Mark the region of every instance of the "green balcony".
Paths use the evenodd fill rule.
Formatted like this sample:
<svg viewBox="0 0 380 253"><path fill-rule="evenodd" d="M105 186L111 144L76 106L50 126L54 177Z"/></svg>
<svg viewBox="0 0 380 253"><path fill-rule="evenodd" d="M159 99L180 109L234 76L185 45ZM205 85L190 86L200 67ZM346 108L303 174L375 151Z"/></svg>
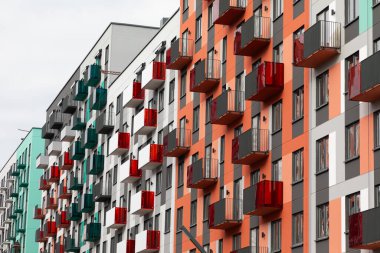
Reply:
<svg viewBox="0 0 380 253"><path fill-rule="evenodd" d="M81 220L82 216L82 214L79 209L79 204L77 203L72 203L69 208L68 212L67 213L67 220L72 221L77 221Z"/></svg>
<svg viewBox="0 0 380 253"><path fill-rule="evenodd" d="M93 222L86 225L86 236L85 241L90 242L96 242L100 240L101 234L101 223L93 223Z"/></svg>
<svg viewBox="0 0 380 253"><path fill-rule="evenodd" d="M68 186L68 189L71 190L77 191L81 191L83 187L83 184L81 179L79 179L78 175L70 175Z"/></svg>
<svg viewBox="0 0 380 253"><path fill-rule="evenodd" d="M12 187L10 190L10 197L13 197L18 198L19 191L18 190L16 187Z"/></svg>
<svg viewBox="0 0 380 253"><path fill-rule="evenodd" d="M96 85L100 82L101 78L101 66L97 64L93 64L88 66L84 73L85 78L87 81L86 80L86 85L92 87L96 87Z"/></svg>
<svg viewBox="0 0 380 253"><path fill-rule="evenodd" d="M25 225L19 224L19 226L16 230L16 233L19 233L24 234L26 231L25 227L23 226Z"/></svg>
<svg viewBox="0 0 380 253"><path fill-rule="evenodd" d="M104 108L107 104L107 89L100 87L99 86L96 90L94 101L92 105L92 110L100 110L104 109Z"/></svg>
<svg viewBox="0 0 380 253"><path fill-rule="evenodd" d="M92 156L92 161L91 165L89 162L86 164L90 164L90 170L88 170L88 173L92 175L98 175L102 173L104 169L104 155L96 154Z"/></svg>
<svg viewBox="0 0 380 253"><path fill-rule="evenodd" d="M19 179L18 186L21 188L26 188L28 187L28 183L27 178L23 177Z"/></svg>
<svg viewBox="0 0 380 253"><path fill-rule="evenodd" d="M23 207L18 205L17 206L14 211L16 214L22 214L23 212Z"/></svg>
<svg viewBox="0 0 380 253"><path fill-rule="evenodd" d="M72 147L71 150L71 159L79 161L83 159L85 155L85 151L81 144L81 140L80 142L79 140L74 142Z"/></svg>
<svg viewBox="0 0 380 253"><path fill-rule="evenodd" d="M15 210L17 209L13 208L12 209L12 210L10 214L9 213L9 218L14 220L17 219L17 214Z"/></svg>
<svg viewBox="0 0 380 253"><path fill-rule="evenodd" d="M82 116L82 112L76 112L73 117L73 121L72 128L70 129L74 130L78 130L79 131L85 129L86 125L85 120L84 122L84 117Z"/></svg>
<svg viewBox="0 0 380 253"><path fill-rule="evenodd" d="M83 143L83 147L87 149L92 149L96 147L98 142L98 136L96 132L96 129L92 127L90 127L86 130L85 134L83 139L82 137Z"/></svg>
<svg viewBox="0 0 380 253"><path fill-rule="evenodd" d="M73 99L76 101L83 101L87 98L88 92L88 88L85 84L83 79L81 80L77 80L75 84L75 91Z"/></svg>
<svg viewBox="0 0 380 253"><path fill-rule="evenodd" d="M25 162L21 161L18 161L17 164L17 170L23 170L27 167L26 166Z"/></svg>
<svg viewBox="0 0 380 253"><path fill-rule="evenodd" d="M13 176L18 177L20 174L20 170L17 169L17 165L16 167L15 164L11 167L11 173L10 171L11 176Z"/></svg>
<svg viewBox="0 0 380 253"><path fill-rule="evenodd" d="M93 199L93 194L91 193L85 193L87 194L83 194L80 198L80 208L81 212L85 213L89 213L94 211L95 207L95 203Z"/></svg>
<svg viewBox="0 0 380 253"><path fill-rule="evenodd" d="M72 252L76 253L80 251L80 248L79 243L76 242L75 238L67 237L64 240L64 248L65 252Z"/></svg>

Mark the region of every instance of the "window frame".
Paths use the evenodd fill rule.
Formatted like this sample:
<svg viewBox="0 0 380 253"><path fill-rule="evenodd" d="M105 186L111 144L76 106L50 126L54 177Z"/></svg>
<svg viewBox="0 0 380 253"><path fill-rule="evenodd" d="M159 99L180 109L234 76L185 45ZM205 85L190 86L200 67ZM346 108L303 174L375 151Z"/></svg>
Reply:
<svg viewBox="0 0 380 253"><path fill-rule="evenodd" d="M282 130L282 100L279 100L279 101L273 104L272 107L272 134L274 134ZM276 123L280 124L279 125L279 126L275 128ZM276 110L279 105L279 111ZM279 113L279 115L276 114ZM276 118L279 117L279 119Z"/></svg>
<svg viewBox="0 0 380 253"><path fill-rule="evenodd" d="M197 222L197 200L193 200L192 202L191 200L190 213L190 227L192 227L196 226Z"/></svg>
<svg viewBox="0 0 380 253"><path fill-rule="evenodd" d="M196 18L195 38L195 42L196 42L202 38L202 15L200 15L200 16Z"/></svg>
<svg viewBox="0 0 380 253"><path fill-rule="evenodd" d="M320 240L327 239L329 236L329 203L327 203L317 206L316 211L316 240ZM323 227L321 226L326 225ZM323 225L322 223L323 221Z"/></svg>
<svg viewBox="0 0 380 253"><path fill-rule="evenodd" d="M329 84L329 73L327 70L316 77L316 110L317 110L329 104L329 90L328 86ZM323 85L322 87L320 86Z"/></svg>
<svg viewBox="0 0 380 253"><path fill-rule="evenodd" d="M201 107L197 106L193 109L193 133L199 130L199 126L200 124L199 120L200 114L200 108Z"/></svg>
<svg viewBox="0 0 380 253"><path fill-rule="evenodd" d="M168 104L170 105L173 101L174 103L175 97L175 79L174 79L170 81L169 86L169 100Z"/></svg>
<svg viewBox="0 0 380 253"><path fill-rule="evenodd" d="M292 245L295 246L299 246L303 244L303 234L304 236L303 229L304 222L303 219L303 213L302 211L292 215Z"/></svg>
<svg viewBox="0 0 380 253"><path fill-rule="evenodd" d="M283 15L284 6L283 1L284 0L273 0L273 19L274 21Z"/></svg>
<svg viewBox="0 0 380 253"><path fill-rule="evenodd" d="M329 135L327 135L321 138L316 141L316 150L317 154L316 158L316 174L322 173L329 170ZM322 151L321 153L322 147L321 149L322 145L326 145L323 147L323 151L325 151L324 157L323 155ZM322 157L324 158L324 162L323 163L324 167L319 166L322 165Z"/></svg>
<svg viewBox="0 0 380 253"><path fill-rule="evenodd" d="M357 158L360 157L360 125L359 121L358 121L346 126L346 132L345 136L346 140L346 161L349 161ZM353 128L353 134L351 131ZM355 152L353 153L349 152L351 151ZM353 145L351 148L351 144ZM353 139L349 138L352 137Z"/></svg>
<svg viewBox="0 0 380 253"><path fill-rule="evenodd" d="M271 221L271 248L272 252L280 252L281 250L281 241L282 243L281 233L282 227L281 220Z"/></svg>
<svg viewBox="0 0 380 253"><path fill-rule="evenodd" d="M170 233L171 227L171 208L170 208L166 210L165 211L165 223L164 232L165 234Z"/></svg>
<svg viewBox="0 0 380 253"><path fill-rule="evenodd" d="M293 122L295 122L304 118L304 86L302 86L293 91Z"/></svg>
<svg viewBox="0 0 380 253"><path fill-rule="evenodd" d="M293 184L304 181L303 180L304 172L304 149L302 148L293 152L293 164L292 182ZM299 168L297 165L299 162ZM297 170L299 169L300 171ZM295 176L298 175L300 176Z"/></svg>

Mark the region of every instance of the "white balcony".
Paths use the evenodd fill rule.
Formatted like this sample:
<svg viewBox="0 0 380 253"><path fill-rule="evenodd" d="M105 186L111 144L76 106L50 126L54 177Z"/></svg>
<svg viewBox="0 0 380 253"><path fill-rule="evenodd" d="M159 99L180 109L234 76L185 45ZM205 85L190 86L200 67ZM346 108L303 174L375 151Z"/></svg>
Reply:
<svg viewBox="0 0 380 253"><path fill-rule="evenodd" d="M41 155L38 156L36 160L36 167L42 169L46 169L49 165L49 156L46 156L41 154Z"/></svg>
<svg viewBox="0 0 380 253"><path fill-rule="evenodd" d="M48 155L51 156L57 156L61 153L62 147L62 143L58 141L53 141L49 144L48 149Z"/></svg>
<svg viewBox="0 0 380 253"><path fill-rule="evenodd" d="M140 179L141 179L141 172L138 168L138 160L134 160L130 158L130 160L128 161L123 163L120 168L120 176L119 176L121 184L122 183L134 183Z"/></svg>
<svg viewBox="0 0 380 253"><path fill-rule="evenodd" d="M133 82L132 84L128 85L124 91L123 92L123 100L124 102L123 107L131 108L135 108L139 105L144 102L145 94L145 90L143 89L141 89L141 83L137 82Z"/></svg>
<svg viewBox="0 0 380 253"><path fill-rule="evenodd" d="M152 191L140 191L131 196L131 204L130 211L132 214L139 215L141 216L151 212L154 210L154 192Z"/></svg>
<svg viewBox="0 0 380 253"><path fill-rule="evenodd" d="M135 253L148 253L155 252L159 251L160 247L160 231L146 230L137 234L135 240Z"/></svg>
<svg viewBox="0 0 380 253"><path fill-rule="evenodd" d="M107 228L118 229L126 225L127 219L127 210L126 208L118 207L113 207L113 208L106 212L106 226Z"/></svg>
<svg viewBox="0 0 380 253"><path fill-rule="evenodd" d="M76 133L76 131L71 129L71 126L67 125L62 129L62 130L60 134L60 140L63 142L71 142L75 139Z"/></svg>
<svg viewBox="0 0 380 253"><path fill-rule="evenodd" d="M147 65L142 72L142 89L156 90L164 84L166 76L166 66L164 62L161 62L153 61L149 63L147 63Z"/></svg>
<svg viewBox="0 0 380 253"><path fill-rule="evenodd" d="M156 129L157 125L157 110L153 109L142 109L134 118L134 134L143 135L147 135L149 134Z"/></svg>
<svg viewBox="0 0 380 253"><path fill-rule="evenodd" d="M162 165L163 157L163 146L158 144L149 144L142 148L139 152L138 168L141 170L152 170Z"/></svg>
<svg viewBox="0 0 380 253"><path fill-rule="evenodd" d="M130 144L130 133L118 132L112 136L109 142L109 151L110 155L117 155L119 156L124 154L127 152L128 152Z"/></svg>

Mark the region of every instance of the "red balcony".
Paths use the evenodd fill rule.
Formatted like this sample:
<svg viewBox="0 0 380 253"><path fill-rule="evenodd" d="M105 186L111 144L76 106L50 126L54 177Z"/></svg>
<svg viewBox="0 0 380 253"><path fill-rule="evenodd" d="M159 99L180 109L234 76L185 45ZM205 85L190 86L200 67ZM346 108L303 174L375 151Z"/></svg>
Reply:
<svg viewBox="0 0 380 253"><path fill-rule="evenodd" d="M163 145L157 144L150 144L148 145L147 145L139 151L139 158L138 163L140 171L141 170L152 170L156 168L162 164L163 160Z"/></svg>
<svg viewBox="0 0 380 253"><path fill-rule="evenodd" d="M70 152L64 152L63 156L61 158L60 166L60 170L70 170L72 169L74 165L74 161L70 158Z"/></svg>
<svg viewBox="0 0 380 253"><path fill-rule="evenodd" d="M206 59L196 63L194 68L190 72L190 91L194 92L207 93L217 87L220 81L220 61L213 59Z"/></svg>
<svg viewBox="0 0 380 253"><path fill-rule="evenodd" d="M137 107L139 105L144 102L145 94L145 90L141 88L141 84L140 82L136 82L134 81L131 86L130 84L123 93L124 107L133 108Z"/></svg>
<svg viewBox="0 0 380 253"><path fill-rule="evenodd" d="M180 70L184 68L189 64L190 64L193 58L193 48L194 44L193 40L191 40L184 38L178 38L178 39L171 43L171 48L169 48L166 52L166 65L167 69Z"/></svg>
<svg viewBox="0 0 380 253"><path fill-rule="evenodd" d="M283 182L277 181L273 181L265 180L257 183L245 189L243 193L243 200L244 198L243 207L243 213L247 215L263 216L281 210L283 205Z"/></svg>
<svg viewBox="0 0 380 253"><path fill-rule="evenodd" d="M161 86L165 81L166 77L166 63L164 62L153 61L153 62L147 64L146 68L143 70L142 75L142 88L145 89L155 90Z"/></svg>
<svg viewBox="0 0 380 253"><path fill-rule="evenodd" d="M242 202L240 199L228 198L224 198L219 201L214 203L209 206L209 229L223 229L225 230L233 228L240 225L242 221L243 214L242 213Z"/></svg>
<svg viewBox="0 0 380 253"><path fill-rule="evenodd" d="M55 210L58 208L58 202L56 197L47 197L46 207L44 208L48 209Z"/></svg>
<svg viewBox="0 0 380 253"><path fill-rule="evenodd" d="M59 167L54 165L55 166L51 166L49 170L48 177L48 182L51 183L55 183L59 182L60 176L60 172Z"/></svg>
<svg viewBox="0 0 380 253"><path fill-rule="evenodd" d="M245 99L248 100L259 101L263 102L269 99L274 97L282 92L284 85L284 63L264 62L258 66L259 67L246 76L245 83Z"/></svg>
<svg viewBox="0 0 380 253"><path fill-rule="evenodd" d="M43 174L40 178L40 183L39 190L49 190L51 186L48 181L49 180L45 179L45 177Z"/></svg>
<svg viewBox="0 0 380 253"><path fill-rule="evenodd" d="M57 218L56 220L57 224L57 228L69 228L70 226L70 220L67 219L67 215L66 211L61 211L61 213L59 214L57 214Z"/></svg>
<svg viewBox="0 0 380 253"><path fill-rule="evenodd" d="M67 180L65 183L63 182L59 185L58 192L58 198L61 199L67 199L71 200L72 193L68 189L67 184Z"/></svg>
<svg viewBox="0 0 380 253"><path fill-rule="evenodd" d="M124 183L133 183L142 178L142 172L138 167L138 160L132 159L130 157L130 162L126 162L121 165L120 174L121 182Z"/></svg>
<svg viewBox="0 0 380 253"><path fill-rule="evenodd" d="M214 24L229 25L231 25L237 22L244 14L246 6L246 1L244 0L215 0L213 3L213 17L215 17L215 19Z"/></svg>
<svg viewBox="0 0 380 253"><path fill-rule="evenodd" d="M154 207L154 192L152 191L139 191L131 197L131 204L130 211L132 214L141 215L139 216L144 215L153 211Z"/></svg>
<svg viewBox="0 0 380 253"><path fill-rule="evenodd" d="M47 221L44 225L44 236L47 237L55 237L57 233L57 231L56 222L54 221Z"/></svg>
<svg viewBox="0 0 380 253"><path fill-rule="evenodd" d="M45 214L43 209L38 207L36 204L34 211L34 215L33 219L37 219L42 220L45 218Z"/></svg>
<svg viewBox="0 0 380 253"><path fill-rule="evenodd" d="M134 121L134 134L143 135L147 135L149 134L157 128L157 110L155 109L143 109L135 116Z"/></svg>
<svg viewBox="0 0 380 253"><path fill-rule="evenodd" d="M126 253L135 253L135 240L123 240L117 244L117 252Z"/></svg>
<svg viewBox="0 0 380 253"><path fill-rule="evenodd" d="M127 240L127 252L125 253L135 253L135 240Z"/></svg>
<svg viewBox="0 0 380 253"><path fill-rule="evenodd" d="M243 115L244 111L244 92L240 91L226 90L219 96L212 100L211 107L211 123L219 125L229 125L235 122L240 119Z"/></svg>
<svg viewBox="0 0 380 253"><path fill-rule="evenodd" d="M218 169L219 163L217 159L207 158L203 159L199 159L187 167L187 188L205 189L215 184L218 180Z"/></svg>
<svg viewBox="0 0 380 253"><path fill-rule="evenodd" d="M166 135L163 140L164 144L164 156L171 157L179 157L185 154L189 151L191 143L191 133L189 129L179 128L173 130Z"/></svg>
<svg viewBox="0 0 380 253"><path fill-rule="evenodd" d="M129 151L130 145L130 134L128 133L123 132L119 132L114 135L111 138L109 142L109 149L110 155L115 155L119 156L124 154Z"/></svg>
<svg viewBox="0 0 380 253"><path fill-rule="evenodd" d="M250 165L264 159L268 156L269 152L269 133L267 129L258 129L252 128L238 136L232 140L232 164L239 164Z"/></svg>
<svg viewBox="0 0 380 253"><path fill-rule="evenodd" d="M150 230L146 230L137 234L135 239L136 243L135 244L135 252L138 253L147 253L156 252L160 250L160 231Z"/></svg>
<svg viewBox="0 0 380 253"><path fill-rule="evenodd" d="M47 242L48 240L48 238L44 236L44 231L39 228L36 230L35 237L35 242Z"/></svg>
<svg viewBox="0 0 380 253"><path fill-rule="evenodd" d="M106 227L109 228L118 229L126 225L127 221L127 209L122 207L115 207L106 212Z"/></svg>

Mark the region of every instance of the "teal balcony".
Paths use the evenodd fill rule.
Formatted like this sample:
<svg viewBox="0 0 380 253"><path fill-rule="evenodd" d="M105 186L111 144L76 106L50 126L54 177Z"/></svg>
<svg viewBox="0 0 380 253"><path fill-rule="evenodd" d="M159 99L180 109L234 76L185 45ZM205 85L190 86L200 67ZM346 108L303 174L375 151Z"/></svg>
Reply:
<svg viewBox="0 0 380 253"><path fill-rule="evenodd" d="M79 161L83 159L85 155L85 151L83 147L82 146L81 141L77 140L79 141L75 141L71 147L71 159Z"/></svg>
<svg viewBox="0 0 380 253"><path fill-rule="evenodd" d="M97 64L88 65L84 73L84 77L86 81L86 85L92 87L96 87L96 85L100 82L101 78L101 66Z"/></svg>
<svg viewBox="0 0 380 253"><path fill-rule="evenodd" d="M18 161L17 162L17 169L20 170L24 170L26 167L26 163L24 161L20 160Z"/></svg>
<svg viewBox="0 0 380 253"><path fill-rule="evenodd" d="M28 186L28 181L26 176L24 174L24 176L19 178L18 185L20 188L27 188Z"/></svg>
<svg viewBox="0 0 380 253"><path fill-rule="evenodd" d="M89 127L84 134L83 138L82 139L83 143L83 147L87 149L94 149L97 145L98 141L98 137L96 131L96 129L92 127Z"/></svg>
<svg viewBox="0 0 380 253"><path fill-rule="evenodd" d="M71 252L78 253L80 251L80 247L79 244L75 238L70 237L66 237L64 240L64 250L67 252Z"/></svg>
<svg viewBox="0 0 380 253"><path fill-rule="evenodd" d="M80 198L80 211L83 213L89 213L94 211L95 207L95 203L93 199L93 194L91 193L85 193L87 194L83 194Z"/></svg>
<svg viewBox="0 0 380 253"><path fill-rule="evenodd" d="M68 185L68 189L70 190L81 191L83 187L83 185L82 181L79 177L79 176L74 174L70 174Z"/></svg>
<svg viewBox="0 0 380 253"><path fill-rule="evenodd" d="M88 94L88 88L85 84L83 79L81 80L77 80L75 84L75 88L74 95L73 99L76 101L83 101L87 98Z"/></svg>
<svg viewBox="0 0 380 253"><path fill-rule="evenodd" d="M77 221L81 220L82 216L82 214L79 209L79 204L77 203L71 203L71 204L68 211L67 212L67 220L72 221Z"/></svg>
<svg viewBox="0 0 380 253"><path fill-rule="evenodd" d="M83 109L79 108L81 109L77 110L73 116L72 127L72 128L70 129L79 131L85 129L86 125L84 118L83 111Z"/></svg>
<svg viewBox="0 0 380 253"><path fill-rule="evenodd" d="M18 177L20 175L20 171L18 170L16 165L14 163L11 167L10 173L12 177L13 176Z"/></svg>
<svg viewBox="0 0 380 253"><path fill-rule="evenodd" d="M87 162L88 166L90 163L90 168L88 171L89 174L94 175L98 175L102 173L104 169L104 155L96 154L94 154L92 158L92 163Z"/></svg>
<svg viewBox="0 0 380 253"><path fill-rule="evenodd" d="M94 99L91 110L103 110L107 103L107 89L101 87L97 87L99 88L96 88L95 98L92 99Z"/></svg>
<svg viewBox="0 0 380 253"><path fill-rule="evenodd" d="M91 222L92 223L87 224L86 229L86 236L85 241L90 242L96 242L100 240L101 234L101 223L97 223Z"/></svg>

